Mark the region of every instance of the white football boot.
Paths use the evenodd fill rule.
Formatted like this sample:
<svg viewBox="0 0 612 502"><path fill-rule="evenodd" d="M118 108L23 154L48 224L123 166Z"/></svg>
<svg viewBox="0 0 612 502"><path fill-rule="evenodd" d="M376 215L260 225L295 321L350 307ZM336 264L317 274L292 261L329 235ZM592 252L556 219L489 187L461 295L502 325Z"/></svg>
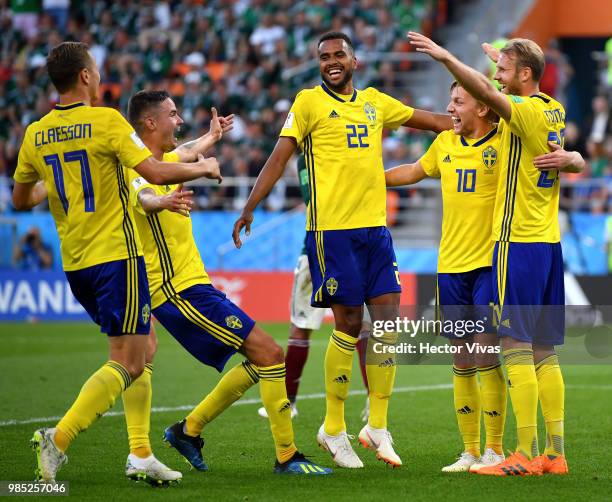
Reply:
<svg viewBox="0 0 612 502"><path fill-rule="evenodd" d="M470 467L469 472L476 472L480 469L484 467L496 465L504 461L505 457L503 453L498 455L494 450L490 448L486 448L484 454L482 455L477 463L475 463Z"/></svg>
<svg viewBox="0 0 612 502"><path fill-rule="evenodd" d="M126 464L125 471L127 477L135 481L144 481L154 486L159 486L179 483L182 478L182 474L169 468L161 462L153 455L143 459L129 453Z"/></svg>
<svg viewBox="0 0 612 502"><path fill-rule="evenodd" d="M468 452L463 452L454 463L446 466L441 469L441 471L447 473L466 472L470 471L471 467L480 461L480 459L472 454Z"/></svg>
<svg viewBox="0 0 612 502"><path fill-rule="evenodd" d="M36 452L37 460L36 479L46 483L55 483L55 476L63 464L68 462L67 456L59 450L54 441L56 428L42 428L35 431L30 442L31 447Z"/></svg>
<svg viewBox="0 0 612 502"><path fill-rule="evenodd" d="M340 434L332 436L324 432L324 425L321 426L317 434L317 441L320 447L324 449L330 453L334 461L339 467L350 468L363 468L363 464L362 462L354 451L349 440L350 436L344 431L340 432Z"/></svg>
<svg viewBox="0 0 612 502"><path fill-rule="evenodd" d="M377 429L372 427L368 424L366 424L359 433L359 441L363 447L376 451L377 458L394 467L399 467L402 465L402 461L393 448L393 440L390 432L386 429Z"/></svg>

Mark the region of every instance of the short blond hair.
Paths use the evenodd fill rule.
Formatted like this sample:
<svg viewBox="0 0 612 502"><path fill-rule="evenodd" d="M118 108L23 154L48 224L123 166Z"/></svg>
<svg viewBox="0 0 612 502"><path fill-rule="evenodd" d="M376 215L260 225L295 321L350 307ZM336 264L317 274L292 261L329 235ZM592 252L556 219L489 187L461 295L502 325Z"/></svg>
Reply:
<svg viewBox="0 0 612 502"><path fill-rule="evenodd" d="M539 82L543 75L545 64L545 58L542 49L533 41L529 39L519 38L515 38L508 41L504 47L499 52L516 57L517 67L522 68L526 67L531 69L532 73L532 77L535 82Z"/></svg>

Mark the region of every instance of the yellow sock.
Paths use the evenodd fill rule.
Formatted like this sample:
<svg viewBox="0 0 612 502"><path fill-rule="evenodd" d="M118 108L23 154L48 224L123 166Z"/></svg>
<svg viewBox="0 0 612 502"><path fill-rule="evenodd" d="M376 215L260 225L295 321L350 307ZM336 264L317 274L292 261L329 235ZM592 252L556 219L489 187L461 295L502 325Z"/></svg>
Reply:
<svg viewBox="0 0 612 502"><path fill-rule="evenodd" d="M152 376L153 364L146 364L143 373L123 392L122 397L127 428L130 450L131 453L141 458L146 458L152 454L149 437L152 390Z"/></svg>
<svg viewBox="0 0 612 502"><path fill-rule="evenodd" d="M326 414L324 424L324 431L330 435L336 435L346 430L344 418L344 402L348 396L349 386L352 370L352 360L357 338L336 330L334 330L329 341L325 357Z"/></svg>
<svg viewBox="0 0 612 502"><path fill-rule="evenodd" d="M268 415L276 450L276 456L279 462L283 463L289 460L297 450L294 441L294 436L291 417L291 407L287 396L285 382L286 372L285 363L267 367L259 367L260 385L260 390L262 401Z"/></svg>
<svg viewBox="0 0 612 502"><path fill-rule="evenodd" d="M538 382L539 398L546 425L546 447L544 453L552 458L564 454L564 383L557 355L551 355L546 358L536 365L536 373Z"/></svg>
<svg viewBox="0 0 612 502"><path fill-rule="evenodd" d="M56 426L57 430L54 440L57 446L61 451L65 451L78 434L89 427L93 421L103 414L114 405L117 396L131 384L131 379L127 370L116 361L108 361L85 382L76 400Z"/></svg>
<svg viewBox="0 0 612 502"><path fill-rule="evenodd" d="M477 371L476 367L466 368L459 368L453 365L453 381L454 403L458 425L464 444L464 451L468 452L477 457L480 457L480 429L481 399L477 376Z"/></svg>
<svg viewBox="0 0 612 502"><path fill-rule="evenodd" d="M185 433L191 436L199 436L205 425L209 423L232 404L236 401L251 387L259 381L258 369L246 360L234 367L225 374L214 388L193 410L186 418L185 429Z"/></svg>
<svg viewBox="0 0 612 502"><path fill-rule="evenodd" d="M537 424L538 386L533 358L533 349L510 349L503 352L504 361L506 365L508 380L508 387L514 413L516 418L518 443L517 449L530 459L538 455Z"/></svg>
<svg viewBox="0 0 612 502"><path fill-rule="evenodd" d="M507 394L506 383L500 363L492 366L484 367L478 369L480 384L480 390L484 421L486 433L486 443L485 448L491 448L498 454L503 454L503 438L506 415L507 399Z"/></svg>
<svg viewBox="0 0 612 502"><path fill-rule="evenodd" d="M379 429L387 429L388 406L390 397L393 389L396 372L396 367L394 354L385 354L384 358L369 358L373 363L375 359L383 359L374 364L366 364L366 371L368 380L369 392L369 400L370 410L368 423L371 427ZM382 336L376 338L376 343L381 343L385 345L393 345L397 340L397 333L386 333Z"/></svg>

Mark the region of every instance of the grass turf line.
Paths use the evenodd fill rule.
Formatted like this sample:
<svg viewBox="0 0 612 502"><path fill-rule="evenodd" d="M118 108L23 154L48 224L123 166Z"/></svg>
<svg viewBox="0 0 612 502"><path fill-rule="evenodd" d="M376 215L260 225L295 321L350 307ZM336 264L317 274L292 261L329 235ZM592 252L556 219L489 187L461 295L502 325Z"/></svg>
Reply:
<svg viewBox="0 0 612 502"><path fill-rule="evenodd" d="M372 453L354 445L367 468L355 471L337 469L329 479L273 476L274 451L267 422L256 415L256 405L233 407L205 429L205 457L212 471L205 473L189 471L174 450L166 449L160 439L164 427L185 416L183 411L152 414L152 445L159 459L185 473L182 485L159 491L127 480L122 469L127 455L127 438L123 418L102 418L77 439L69 451L70 463L61 470L58 479L70 481L70 494L79 498L141 500L143 496L153 499L192 499L203 496L211 500L282 500L301 497L313 500L366 500L375 497L420 499L478 497L484 494L503 500L531 497L536 493L545 498L576 498L607 499L611 475L609 450L601 447L609 441L608 419L612 411L611 390L578 387L604 385L612 381L612 369L608 366L573 366L565 367L568 458L571 476L524 479L494 479L469 475L444 475L439 471L462 450L452 405L452 390L397 394L390 403L390 428L405 466L395 471L376 461ZM93 324L0 324L0 421L16 418L61 415L71 403L85 379L105 360L106 348L104 337ZM199 401L218 381L217 372L196 362L161 327L153 380L153 406L178 406ZM7 480L32 480L34 456L27 445L36 424L3 426L0 432L0 478ZM316 448L314 437L324 415L323 399L297 401L300 414L294 425L298 447L323 465L333 466L330 456ZM323 392L322 361L330 328L314 335L309 361L305 368L300 393L311 394ZM451 383L451 369L439 366L399 367L396 385L402 387ZM362 424L358 417L364 403L364 396L351 396L345 405L349 433L358 434ZM285 346L289 326L281 324L264 326ZM514 446L514 420L508 417L505 447ZM356 391L361 385L359 371L355 365L351 388ZM255 387L244 397L251 400L259 396ZM540 446L544 445L543 430L540 426ZM241 360L235 355L228 368ZM114 409L120 410L120 399Z"/></svg>

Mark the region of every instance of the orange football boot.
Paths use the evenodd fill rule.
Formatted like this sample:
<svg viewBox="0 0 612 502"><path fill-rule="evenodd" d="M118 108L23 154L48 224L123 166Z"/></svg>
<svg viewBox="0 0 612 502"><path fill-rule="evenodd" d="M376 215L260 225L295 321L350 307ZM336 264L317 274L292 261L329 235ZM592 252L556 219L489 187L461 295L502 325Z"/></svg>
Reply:
<svg viewBox="0 0 612 502"><path fill-rule="evenodd" d="M538 456L531 460L529 460L526 456L519 452L515 452L498 465L484 467L475 471L475 474L501 476L529 476L534 475L539 476L543 474L542 459Z"/></svg>
<svg viewBox="0 0 612 502"><path fill-rule="evenodd" d="M559 455L552 459L549 458L548 455L543 454L538 457L541 461L543 469L543 473L547 474L551 474L564 475L569 473L569 471L566 459L564 455Z"/></svg>

